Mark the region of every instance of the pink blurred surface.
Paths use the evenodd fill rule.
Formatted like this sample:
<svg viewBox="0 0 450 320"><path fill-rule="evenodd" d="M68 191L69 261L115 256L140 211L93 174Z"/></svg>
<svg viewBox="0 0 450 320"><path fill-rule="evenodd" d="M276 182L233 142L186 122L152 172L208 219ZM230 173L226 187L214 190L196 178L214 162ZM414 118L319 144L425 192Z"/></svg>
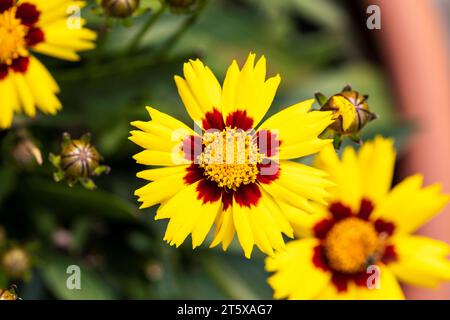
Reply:
<svg viewBox="0 0 450 320"><path fill-rule="evenodd" d="M372 0L367 3L380 5L382 26L378 34L378 42L385 62L389 70L399 109L405 118L416 124L416 130L408 141L408 149L406 158L407 164L401 176L405 176L417 172L423 173L426 184L441 182L446 192L450 192L450 72L448 43L448 37L436 2L429 0ZM450 243L450 205L443 213L431 221L418 232L422 234ZM450 284L446 284L436 289L424 289L405 286L408 299L450 299Z"/></svg>

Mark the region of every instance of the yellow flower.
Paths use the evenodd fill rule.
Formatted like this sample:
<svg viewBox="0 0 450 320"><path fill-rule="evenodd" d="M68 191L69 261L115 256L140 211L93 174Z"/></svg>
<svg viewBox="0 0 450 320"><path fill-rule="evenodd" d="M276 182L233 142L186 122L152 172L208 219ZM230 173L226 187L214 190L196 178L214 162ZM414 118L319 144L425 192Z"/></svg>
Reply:
<svg viewBox="0 0 450 320"><path fill-rule="evenodd" d="M312 212L312 202L325 203L323 199L329 194L323 189L331 184L321 170L287 160L316 153L331 142L317 137L332 121L330 112L310 111L313 99L293 105L271 117L258 126L274 99L280 80L279 74L266 80L266 60L262 56L255 65L255 55L251 53L241 70L235 60L229 67L222 87L209 68L199 60L184 63L184 78L176 76L175 81L182 100L190 116L199 126L195 132L179 121L152 108L147 108L152 120L148 122L136 121L131 124L141 130L131 131L130 140L146 149L133 157L140 164L162 167L139 172L137 176L152 182L135 191L144 209L161 203L155 219L170 219L164 238L169 243L178 247L191 233L193 248L201 245L214 224L215 230L212 247L222 243L223 249L227 249L236 234L245 254L249 258L255 244L263 252L270 255L284 247L283 234L293 237L293 230L280 206L280 202L285 202L306 212Z"/></svg>
<svg viewBox="0 0 450 320"><path fill-rule="evenodd" d="M420 175L411 176L390 190L395 160L395 153L392 140L378 137L373 142L365 143L357 154L351 147L345 149L340 161L333 148L325 148L316 158L316 166L329 173L336 184L331 190L332 195L329 206L318 206L316 215L307 216L293 208L285 208L295 227L296 233L305 238L288 243L286 251L266 260L266 270L276 273L267 280L274 290L274 298L307 299L404 299L398 280L409 284L433 287L438 285L440 281L450 280L450 262L445 258L450 252L450 245L422 236L411 235L415 230L429 220L443 208L450 198L442 193L438 184L422 188L422 179Z"/></svg>
<svg viewBox="0 0 450 320"><path fill-rule="evenodd" d="M28 116L34 117L37 109L46 114L54 114L61 109L61 104L56 95L59 91L59 87L47 69L29 52L31 51L66 60L77 61L79 57L76 52L92 49L94 45L92 41L96 39L96 34L88 29L83 28L84 20L80 18L78 10L85 5L85 1L59 0L0 0L0 129L10 127L15 113L24 113ZM73 16L67 16L73 12Z"/></svg>

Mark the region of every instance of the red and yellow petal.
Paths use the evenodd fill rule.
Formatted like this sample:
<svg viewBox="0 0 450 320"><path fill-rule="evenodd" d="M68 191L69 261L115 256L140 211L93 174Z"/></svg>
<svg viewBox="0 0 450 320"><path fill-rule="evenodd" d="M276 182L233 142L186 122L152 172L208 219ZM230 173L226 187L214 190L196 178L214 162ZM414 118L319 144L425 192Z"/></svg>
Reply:
<svg viewBox="0 0 450 320"><path fill-rule="evenodd" d="M255 63L256 54L250 53L244 65L240 71L236 61L233 61L226 74L223 87L221 102L221 110L224 116L224 120L232 113L238 110L245 110L249 117L253 118L253 125L256 126L266 114L272 103L281 80L280 76L277 75L266 80L266 58L263 56Z"/></svg>
<svg viewBox="0 0 450 320"><path fill-rule="evenodd" d="M291 106L279 112L268 119L259 127L259 130L269 130L277 134L281 142L279 156L280 159L289 159L298 158L319 152L332 141L328 139L319 139L318 137L333 121L331 112L315 111L310 111L312 105L314 100L310 99Z"/></svg>
<svg viewBox="0 0 450 320"><path fill-rule="evenodd" d="M357 286L355 288L355 299L362 300L404 300L405 298L404 294L396 277L389 267L380 264L379 269L379 287L375 287L371 289L367 287Z"/></svg>
<svg viewBox="0 0 450 320"><path fill-rule="evenodd" d="M307 212L314 212L314 209L311 204L311 201L321 203L327 205L325 200L329 195L326 189L333 185L319 170L310 168L304 165L287 161L280 161L280 172L277 179L274 180L267 184L262 183L260 186L275 198L297 208Z"/></svg>
<svg viewBox="0 0 450 320"><path fill-rule="evenodd" d="M175 75L175 80L179 94L185 106L188 113L193 120L196 121L202 120L207 112L211 112L214 108L218 108L220 105L221 93L222 90L220 84L215 76L210 69L198 59L196 60L190 60L189 62L185 63L183 68L184 78Z"/></svg>
<svg viewBox="0 0 450 320"><path fill-rule="evenodd" d="M176 119L168 115L149 107L147 109L152 119L151 121L134 121L131 124L141 130L131 131L131 136L128 138L135 143L146 149L133 157L139 163L147 165L160 166L170 166L187 164L191 161L186 159L182 150L182 143L186 137L194 134L192 130Z"/></svg>
<svg viewBox="0 0 450 320"><path fill-rule="evenodd" d="M77 1L55 0L46 1L28 0L27 2L33 3L37 7L41 14L36 26L42 30L44 35L44 40L33 47L34 51L51 56L56 58L73 61L79 60L79 56L77 52L89 50L93 49L95 46L94 42L97 38L96 33L83 27L86 22L75 11L73 17L68 17L70 10L68 9L79 10L86 5L85 1Z"/></svg>

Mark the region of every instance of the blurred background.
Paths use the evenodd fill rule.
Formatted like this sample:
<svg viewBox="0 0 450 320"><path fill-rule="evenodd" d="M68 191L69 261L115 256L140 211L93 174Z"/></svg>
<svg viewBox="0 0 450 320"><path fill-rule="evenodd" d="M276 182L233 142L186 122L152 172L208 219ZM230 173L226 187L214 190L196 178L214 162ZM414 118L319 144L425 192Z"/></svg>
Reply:
<svg viewBox="0 0 450 320"><path fill-rule="evenodd" d="M364 140L378 134L395 137L399 153L396 180L414 172L423 172L428 183L441 181L450 192L450 91L449 60L450 2L446 0L376 0L372 1L328 0L199 0L186 10L167 8L158 0L141 0L135 15L122 20L106 17L96 1L89 1L82 14L89 26L99 32L98 49L84 54L80 63L66 63L39 56L55 76L62 89L63 112L54 117L39 117L32 121L20 118L12 129L0 132L0 246L3 264L0 268L0 289L17 283L19 295L24 299L270 299L273 293L266 283L267 276L263 266L264 256L255 251L252 261L245 259L239 247L233 244L227 252L203 246L192 252L189 240L177 250L162 241L166 222L153 220L155 208L140 211L133 191L145 183L134 176L141 168L131 157L140 150L127 139L131 121L149 119L144 106L149 105L189 123L187 114L177 94L172 75L182 73L182 62L198 56L211 67L221 81L230 62L235 58L242 64L250 51L267 56L269 74L281 73L282 83L269 115L293 103L313 97L314 92L321 91L328 96L338 92L347 84L364 94L370 94L369 105L381 118L368 124L363 132ZM50 152L59 153L63 131L77 138L87 132L92 132L93 142L112 171L95 179L99 189L91 191L78 185L72 188L53 181L53 168L47 159ZM423 228L422 232L450 243L450 214L448 210ZM434 298L450 299L450 286L443 286L437 290L407 289L408 297L416 299ZM68 265L79 265L82 270L82 290L66 290L67 270ZM365 24L369 15L365 11L371 3L381 7L381 30L369 30ZM39 149L44 161L37 165L33 148ZM5 265L6 252L13 263Z"/></svg>

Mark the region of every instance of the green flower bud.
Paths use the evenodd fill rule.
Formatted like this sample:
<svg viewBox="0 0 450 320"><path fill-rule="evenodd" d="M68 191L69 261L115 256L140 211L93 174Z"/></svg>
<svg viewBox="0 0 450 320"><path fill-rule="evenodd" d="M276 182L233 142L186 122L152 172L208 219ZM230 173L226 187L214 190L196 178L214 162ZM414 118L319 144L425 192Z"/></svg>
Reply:
<svg viewBox="0 0 450 320"><path fill-rule="evenodd" d="M106 14L113 17L122 18L128 17L132 15L136 10L139 6L140 0L102 0L101 4Z"/></svg>
<svg viewBox="0 0 450 320"><path fill-rule="evenodd" d="M100 164L101 156L95 147L90 142L90 134L86 134L79 139L72 140L69 134L65 133L63 136L62 150L60 155L56 155L50 154L49 158L50 162L59 170L53 175L56 181L66 180L71 187L78 182L81 182L83 186L89 189L95 188L95 184L89 177L101 175L103 173L109 173L110 168Z"/></svg>
<svg viewBox="0 0 450 320"><path fill-rule="evenodd" d="M96 149L89 143L85 141L79 140L71 140L71 142L63 148L61 155L61 166L64 171L68 176L73 177L87 177L91 175L94 170L98 167L100 159L100 155Z"/></svg>

